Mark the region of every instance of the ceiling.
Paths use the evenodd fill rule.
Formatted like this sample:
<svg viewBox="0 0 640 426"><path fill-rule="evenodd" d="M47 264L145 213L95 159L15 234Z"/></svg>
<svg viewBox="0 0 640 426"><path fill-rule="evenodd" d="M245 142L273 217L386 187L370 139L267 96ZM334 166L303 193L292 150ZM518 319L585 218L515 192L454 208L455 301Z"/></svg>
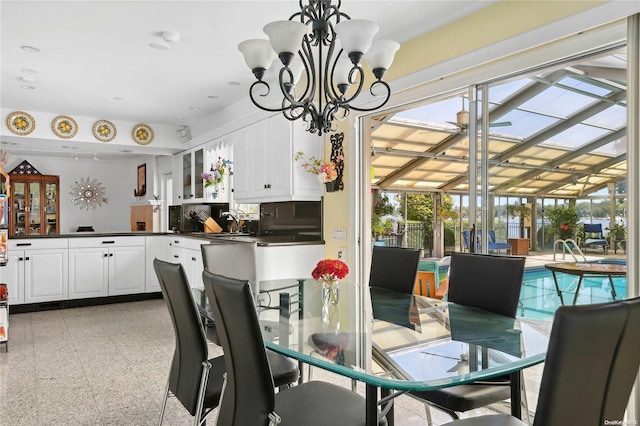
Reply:
<svg viewBox="0 0 640 426"><path fill-rule="evenodd" d="M611 183L626 179L627 167L626 129L627 59L625 47L613 51L528 75L494 83L489 86L488 188L492 194L528 197L578 198L601 190ZM469 148L468 127L457 122L457 112L469 108L466 91L395 113L378 115L372 134L372 164L374 168L373 185L391 191L413 191L469 193Z"/></svg>
<svg viewBox="0 0 640 426"><path fill-rule="evenodd" d="M242 41L251 38L267 38L261 28L268 22L287 19L300 8L296 1L11 1L2 0L0 4L1 26L1 86L0 99L2 107L25 111L36 111L180 126L194 124L247 95L249 86L254 79L236 46ZM492 3L492 1L395 1L370 1L346 0L340 9L354 18L372 19L380 24L379 38L388 38L403 42L460 18ZM178 43L165 42L161 35L165 30L179 33L180 39ZM20 46L31 46L40 50L36 53L25 51ZM167 50L159 50L149 46L154 43L166 46Z"/></svg>

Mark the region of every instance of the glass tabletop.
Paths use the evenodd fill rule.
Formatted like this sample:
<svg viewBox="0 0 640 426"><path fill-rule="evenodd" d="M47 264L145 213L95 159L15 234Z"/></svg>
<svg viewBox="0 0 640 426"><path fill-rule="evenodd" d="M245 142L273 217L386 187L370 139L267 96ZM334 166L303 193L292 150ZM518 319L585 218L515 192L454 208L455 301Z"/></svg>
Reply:
<svg viewBox="0 0 640 426"><path fill-rule="evenodd" d="M401 390L430 390L489 378L517 371L544 361L548 343L549 328L547 323L505 317L474 308L420 296L403 294L383 289L341 282L334 298L327 296L321 285L313 279L258 281L252 284L263 335L267 347L298 360L379 387ZM206 309L207 301L203 291L195 289L194 293L201 309ZM323 303L327 299L338 303Z"/></svg>

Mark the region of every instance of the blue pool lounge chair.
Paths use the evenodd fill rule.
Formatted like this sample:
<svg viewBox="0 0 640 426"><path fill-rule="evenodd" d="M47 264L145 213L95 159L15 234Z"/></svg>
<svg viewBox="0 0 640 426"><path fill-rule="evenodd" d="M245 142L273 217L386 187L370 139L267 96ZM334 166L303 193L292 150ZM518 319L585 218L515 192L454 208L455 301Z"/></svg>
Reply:
<svg viewBox="0 0 640 426"><path fill-rule="evenodd" d="M511 249L512 249L510 244L506 242L497 242L495 232L494 230L489 230L488 233L489 240L488 243L488 249L490 252L493 251L506 250L506 254L511 254Z"/></svg>
<svg viewBox="0 0 640 426"><path fill-rule="evenodd" d="M584 223L584 238L583 247L584 249L592 247L602 247L604 253L606 254L608 250L609 245L607 241L603 235L602 224L590 224Z"/></svg>

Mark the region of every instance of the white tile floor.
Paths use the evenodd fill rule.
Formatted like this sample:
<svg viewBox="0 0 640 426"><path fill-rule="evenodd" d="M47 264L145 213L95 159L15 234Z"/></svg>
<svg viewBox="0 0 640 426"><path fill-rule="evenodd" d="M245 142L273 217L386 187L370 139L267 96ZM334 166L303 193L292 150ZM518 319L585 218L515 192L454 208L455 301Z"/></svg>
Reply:
<svg viewBox="0 0 640 426"><path fill-rule="evenodd" d="M10 315L9 352L5 353L4 346L0 347L0 426L103 425L157 425L160 406L174 347L174 334L165 303L162 299L146 301ZM396 399L395 417L397 426L426 425L424 406L412 398L402 396ZM168 406L164 425L190 425L192 419L176 400L172 399ZM536 367L525 372L530 409L535 408L535 398L538 389L540 368ZM322 379L350 387L349 380L316 370L313 379ZM438 426L451 420L448 416L432 409L433 422ZM214 345L210 345L211 356L222 352ZM472 413L464 413L463 417L490 411L480 410ZM215 424L213 414L209 424Z"/></svg>

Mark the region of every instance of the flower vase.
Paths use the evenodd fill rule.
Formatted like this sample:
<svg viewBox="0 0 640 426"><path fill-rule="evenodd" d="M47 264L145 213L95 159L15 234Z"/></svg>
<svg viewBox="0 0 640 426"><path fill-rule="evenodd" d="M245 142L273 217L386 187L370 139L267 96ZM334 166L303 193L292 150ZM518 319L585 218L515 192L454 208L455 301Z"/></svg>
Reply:
<svg viewBox="0 0 640 426"><path fill-rule="evenodd" d="M325 187L325 191L328 192L335 192L335 188L334 181L330 181L332 182L324 182Z"/></svg>
<svg viewBox="0 0 640 426"><path fill-rule="evenodd" d="M339 285L337 280L322 281L322 298L323 302L321 316L322 314L322 322L325 328L333 330L337 330L340 326L339 309L338 305L339 299Z"/></svg>

